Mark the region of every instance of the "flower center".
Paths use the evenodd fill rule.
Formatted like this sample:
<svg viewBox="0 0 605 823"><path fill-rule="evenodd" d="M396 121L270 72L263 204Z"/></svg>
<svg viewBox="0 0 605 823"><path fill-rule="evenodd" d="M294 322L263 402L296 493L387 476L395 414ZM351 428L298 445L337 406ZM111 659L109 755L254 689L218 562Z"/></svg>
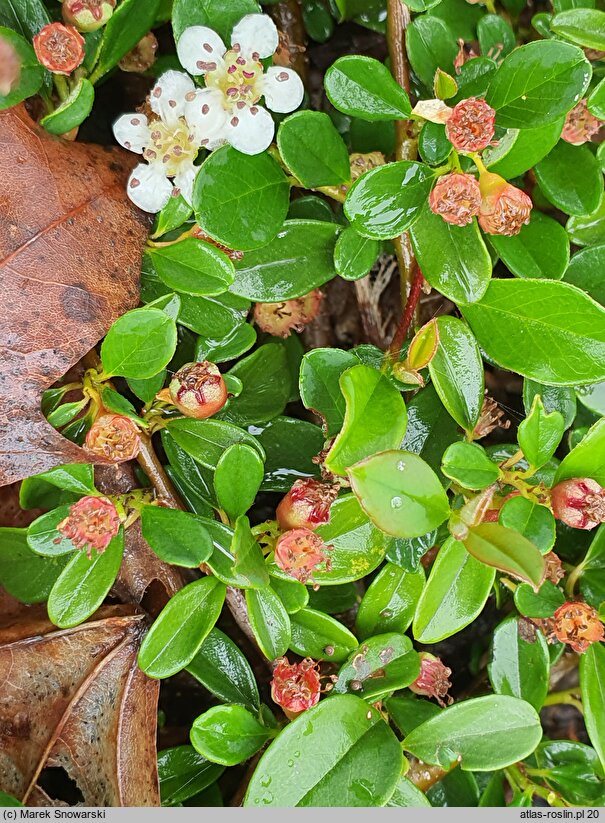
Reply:
<svg viewBox="0 0 605 823"><path fill-rule="evenodd" d="M195 158L198 152L198 147L195 142L195 136L183 118L179 118L176 124L168 125L160 119L154 121L150 124L151 142L145 149L144 156L149 162L160 162L164 164L166 176L175 176L182 165L191 163Z"/></svg>
<svg viewBox="0 0 605 823"><path fill-rule="evenodd" d="M60 30L54 30L50 35L44 44L45 48L51 59L54 65L57 69L64 68L71 68L74 62L77 61L79 52L77 40L67 32Z"/></svg>
<svg viewBox="0 0 605 823"><path fill-rule="evenodd" d="M234 48L225 53L222 64L207 72L205 79L207 88L218 89L224 96L229 108L236 107L240 104L253 105L262 97L262 86L263 66L259 61L242 55L239 50Z"/></svg>

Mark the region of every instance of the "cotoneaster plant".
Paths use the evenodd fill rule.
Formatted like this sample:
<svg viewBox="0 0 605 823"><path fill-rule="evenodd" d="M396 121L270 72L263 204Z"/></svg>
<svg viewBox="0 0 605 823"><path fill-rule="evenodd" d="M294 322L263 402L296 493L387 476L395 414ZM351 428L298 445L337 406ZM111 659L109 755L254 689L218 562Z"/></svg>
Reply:
<svg viewBox="0 0 605 823"><path fill-rule="evenodd" d="M605 12L559 0L533 16L524 0L478 3L465 0L290 0L284 2L169 0L0 0L0 128L22 136L23 192L27 199L34 151L57 151L57 192L88 184L96 163L84 163L80 142L116 140L110 171L122 177L101 189L149 235L141 250L140 292L133 291L130 267L118 268L120 226L106 201L89 197L85 240L100 252L62 301L96 347L83 357L49 307L44 315L49 349L63 356L60 380L31 363L22 369L3 455L8 480L19 479L20 520L0 528L0 582L9 605L44 604L49 637L134 619L135 676L158 711L158 787L153 722L139 769L151 777L132 805L354 806L594 806L605 805L605 333L603 155ZM50 282L84 207L75 203L33 236L14 224L0 254L8 282ZM29 804L54 787L0 771L0 804ZM7 353L45 350L46 343L9 319ZM119 741L121 757L140 758L135 737ZM115 112L103 87L120 91L123 108ZM20 261L31 244L38 252L35 264ZM40 213L32 195L32 226Z"/></svg>

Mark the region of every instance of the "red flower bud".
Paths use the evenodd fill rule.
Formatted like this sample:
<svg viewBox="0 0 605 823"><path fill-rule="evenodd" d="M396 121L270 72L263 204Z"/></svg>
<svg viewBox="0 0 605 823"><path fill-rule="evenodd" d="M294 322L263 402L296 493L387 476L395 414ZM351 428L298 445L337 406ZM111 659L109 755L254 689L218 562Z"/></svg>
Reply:
<svg viewBox="0 0 605 823"><path fill-rule="evenodd" d="M20 58L17 52L10 42L4 38L0 37L0 95L7 96L13 88L19 81L21 70Z"/></svg>
<svg viewBox="0 0 605 823"><path fill-rule="evenodd" d="M182 414L197 419L205 419L215 414L223 408L228 398L227 387L218 367L209 361L187 363L175 373L169 385L168 394L171 401ZM166 396L165 392L161 392L160 396Z"/></svg>
<svg viewBox="0 0 605 823"><path fill-rule="evenodd" d="M554 612L553 632L557 640L570 645L572 649L578 653L584 653L592 643L603 641L605 635L604 628L596 610L584 602L566 602Z"/></svg>
<svg viewBox="0 0 605 823"><path fill-rule="evenodd" d="M429 199L429 205L433 213L440 215L446 222L454 225L463 226L472 222L473 217L478 214L481 203L481 194L478 182L472 175L454 172L440 177L431 192Z"/></svg>
<svg viewBox="0 0 605 823"><path fill-rule="evenodd" d="M309 580L314 569L324 562L329 566L329 561L324 553L332 547L327 546L319 535L306 528L298 528L286 532L280 536L276 544L274 560L277 566L293 577L304 583Z"/></svg>
<svg viewBox="0 0 605 823"><path fill-rule="evenodd" d="M451 673L451 669L443 664L440 658L436 657L431 654L422 652L420 655L420 673L416 680L409 686L410 690L415 694L431 698L435 698L441 706L445 706L444 698L446 698L448 704L452 704L452 698L448 696L448 691L451 686L449 679Z"/></svg>
<svg viewBox="0 0 605 823"><path fill-rule="evenodd" d="M496 113L483 98L471 98L461 101L454 107L446 125L446 136L456 150L464 152L474 152L483 150L491 144L495 131L495 121Z"/></svg>
<svg viewBox="0 0 605 823"><path fill-rule="evenodd" d="M82 498L70 507L68 516L57 526L57 530L68 539L79 549L85 549L89 558L93 555L91 550L95 549L99 554L103 553L111 541L118 533L120 526L120 520L116 507L109 499L102 497L87 496Z"/></svg>
<svg viewBox="0 0 605 823"><path fill-rule="evenodd" d="M118 463L135 459L139 453L140 443L140 437L139 430L135 422L128 417L116 414L104 414L98 417L86 435L85 444L85 449L92 454Z"/></svg>
<svg viewBox="0 0 605 823"><path fill-rule="evenodd" d="M556 518L572 528L590 530L605 521L605 490L595 481L589 478L573 478L557 484L551 491L551 502L553 513Z"/></svg>
<svg viewBox="0 0 605 823"><path fill-rule="evenodd" d="M79 31L86 32L94 31L100 28L106 24L112 15L116 4L116 0L63 0L62 5L62 15L65 23L75 26Z"/></svg>
<svg viewBox="0 0 605 823"><path fill-rule="evenodd" d="M568 114L560 137L567 142L574 145L579 145L589 141L599 130L603 123L588 110L586 98L583 98Z"/></svg>
<svg viewBox="0 0 605 823"><path fill-rule="evenodd" d="M533 205L531 199L525 192L509 183L498 175L491 173L483 173L480 178L479 183L482 196L482 201L479 216L479 223L484 232L489 234L511 236L518 234L524 224L529 223L531 210Z"/></svg>
<svg viewBox="0 0 605 823"><path fill-rule="evenodd" d="M331 506L338 494L338 487L326 484L312 478L304 478L296 481L289 492L283 497L276 510L277 521L281 529L313 529L329 520Z"/></svg>
<svg viewBox="0 0 605 823"><path fill-rule="evenodd" d="M150 31L142 38L134 48L130 51L119 61L118 66L122 71L134 73L143 73L152 67L155 62L158 43L156 36Z"/></svg>
<svg viewBox="0 0 605 823"><path fill-rule="evenodd" d="M44 26L33 38L33 46L39 62L52 73L67 75L71 74L84 61L84 39L74 26L66 26L61 23L51 23Z"/></svg>
<svg viewBox="0 0 605 823"><path fill-rule="evenodd" d="M306 658L300 663L289 664L287 657L283 657L276 660L271 683L271 694L273 701L289 712L297 714L317 704L320 698L320 677L317 664L311 658Z"/></svg>
<svg viewBox="0 0 605 823"><path fill-rule="evenodd" d="M323 295L319 289L315 289L303 297L276 303L256 303L254 309L254 320L261 330L275 336L287 338L293 330L299 332L317 316Z"/></svg>

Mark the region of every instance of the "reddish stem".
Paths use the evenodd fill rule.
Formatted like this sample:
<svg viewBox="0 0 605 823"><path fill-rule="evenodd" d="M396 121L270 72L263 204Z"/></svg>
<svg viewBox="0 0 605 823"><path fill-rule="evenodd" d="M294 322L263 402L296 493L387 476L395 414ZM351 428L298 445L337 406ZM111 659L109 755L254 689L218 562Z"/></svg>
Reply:
<svg viewBox="0 0 605 823"><path fill-rule="evenodd" d="M414 263L414 273L411 288L405 306L401 320L390 345L387 353L387 357L392 360L398 360L402 346L405 341L417 309L422 291L422 287L424 282L424 277L417 263Z"/></svg>

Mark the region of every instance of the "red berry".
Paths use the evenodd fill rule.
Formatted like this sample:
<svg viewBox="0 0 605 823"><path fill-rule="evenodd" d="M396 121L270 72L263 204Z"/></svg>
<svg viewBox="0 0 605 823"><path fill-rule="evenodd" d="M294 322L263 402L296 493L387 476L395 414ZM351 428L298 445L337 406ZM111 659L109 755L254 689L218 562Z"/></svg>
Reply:
<svg viewBox="0 0 605 823"><path fill-rule="evenodd" d="M454 225L463 226L472 222L473 217L478 214L481 203L481 194L478 182L472 175L454 172L440 177L431 192L429 199L429 205L433 213L440 215L446 222Z"/></svg>
<svg viewBox="0 0 605 823"><path fill-rule="evenodd" d="M509 183L498 175L490 173L483 173L479 181L482 197L478 223L487 234L511 236L518 234L523 225L529 224L532 207L532 200L525 192Z"/></svg>
<svg viewBox="0 0 605 823"><path fill-rule="evenodd" d="M317 704L320 698L320 677L317 663L309 658L305 658L302 662L291 664L285 656L276 660L271 683L271 694L273 701L289 712L297 714Z"/></svg>
<svg viewBox="0 0 605 823"><path fill-rule="evenodd" d="M60 23L51 23L44 26L33 38L33 46L39 62L52 73L67 75L71 74L84 61L84 39L74 26L67 26Z"/></svg>
<svg viewBox="0 0 605 823"><path fill-rule="evenodd" d="M128 417L115 414L104 414L98 417L86 435L85 444L86 450L92 454L119 463L137 458L140 447L140 434L136 423Z"/></svg>
<svg viewBox="0 0 605 823"><path fill-rule="evenodd" d="M560 137L567 142L574 145L579 145L589 141L600 129L603 123L588 110L586 98L583 98L568 114Z"/></svg>
<svg viewBox="0 0 605 823"><path fill-rule="evenodd" d="M261 330L274 336L287 338L293 330L299 332L317 316L323 295L318 288L303 297L276 303L256 303L254 309L254 320Z"/></svg>
<svg viewBox="0 0 605 823"><path fill-rule="evenodd" d="M446 124L446 136L456 150L464 152L474 152L483 150L492 142L495 131L495 111L481 98L470 98L460 101L454 108Z"/></svg>
<svg viewBox="0 0 605 823"><path fill-rule="evenodd" d="M584 602L566 602L554 612L553 632L556 639L571 646L572 649L578 653L584 653L592 643L603 641L605 635L604 628L596 610Z"/></svg>
<svg viewBox="0 0 605 823"><path fill-rule="evenodd" d="M62 5L62 15L65 23L75 26L79 31L86 32L90 32L98 29L105 25L112 15L116 4L116 0L63 0Z"/></svg>
<svg viewBox="0 0 605 823"><path fill-rule="evenodd" d="M223 408L228 398L227 387L218 367L214 364L207 361L185 364L174 375L169 386L169 392L172 403L185 415L197 419L205 419L215 414Z"/></svg>
<svg viewBox="0 0 605 823"><path fill-rule="evenodd" d="M440 658L436 657L431 654L422 652L420 655L420 673L416 680L409 686L410 690L416 694L432 698L436 698L440 705L445 706L444 699L445 697L448 703L452 703L452 698L448 696L448 691L451 686L449 679L451 673L451 669L443 664Z"/></svg>
<svg viewBox="0 0 605 823"><path fill-rule="evenodd" d="M282 499L277 508L276 514L279 527L284 530L305 528L313 529L329 520L331 506L338 494L338 487L321 482L312 478L304 478L296 481L289 492Z"/></svg>
<svg viewBox="0 0 605 823"><path fill-rule="evenodd" d="M572 528L590 530L605 521L605 490L595 481L589 478L572 478L556 485L551 491L551 502L553 513L556 518Z"/></svg>
<svg viewBox="0 0 605 823"><path fill-rule="evenodd" d="M111 541L118 533L120 526L120 519L116 508L112 501L103 497L85 496L70 507L68 516L57 526L57 530L72 542L77 549L86 549L87 555L91 558L93 548L100 554L104 552Z"/></svg>
<svg viewBox="0 0 605 823"><path fill-rule="evenodd" d="M304 583L309 580L314 569L327 560L325 552L331 548L326 545L319 535L306 528L298 528L286 532L278 539L275 550L275 562L278 567L293 577Z"/></svg>

